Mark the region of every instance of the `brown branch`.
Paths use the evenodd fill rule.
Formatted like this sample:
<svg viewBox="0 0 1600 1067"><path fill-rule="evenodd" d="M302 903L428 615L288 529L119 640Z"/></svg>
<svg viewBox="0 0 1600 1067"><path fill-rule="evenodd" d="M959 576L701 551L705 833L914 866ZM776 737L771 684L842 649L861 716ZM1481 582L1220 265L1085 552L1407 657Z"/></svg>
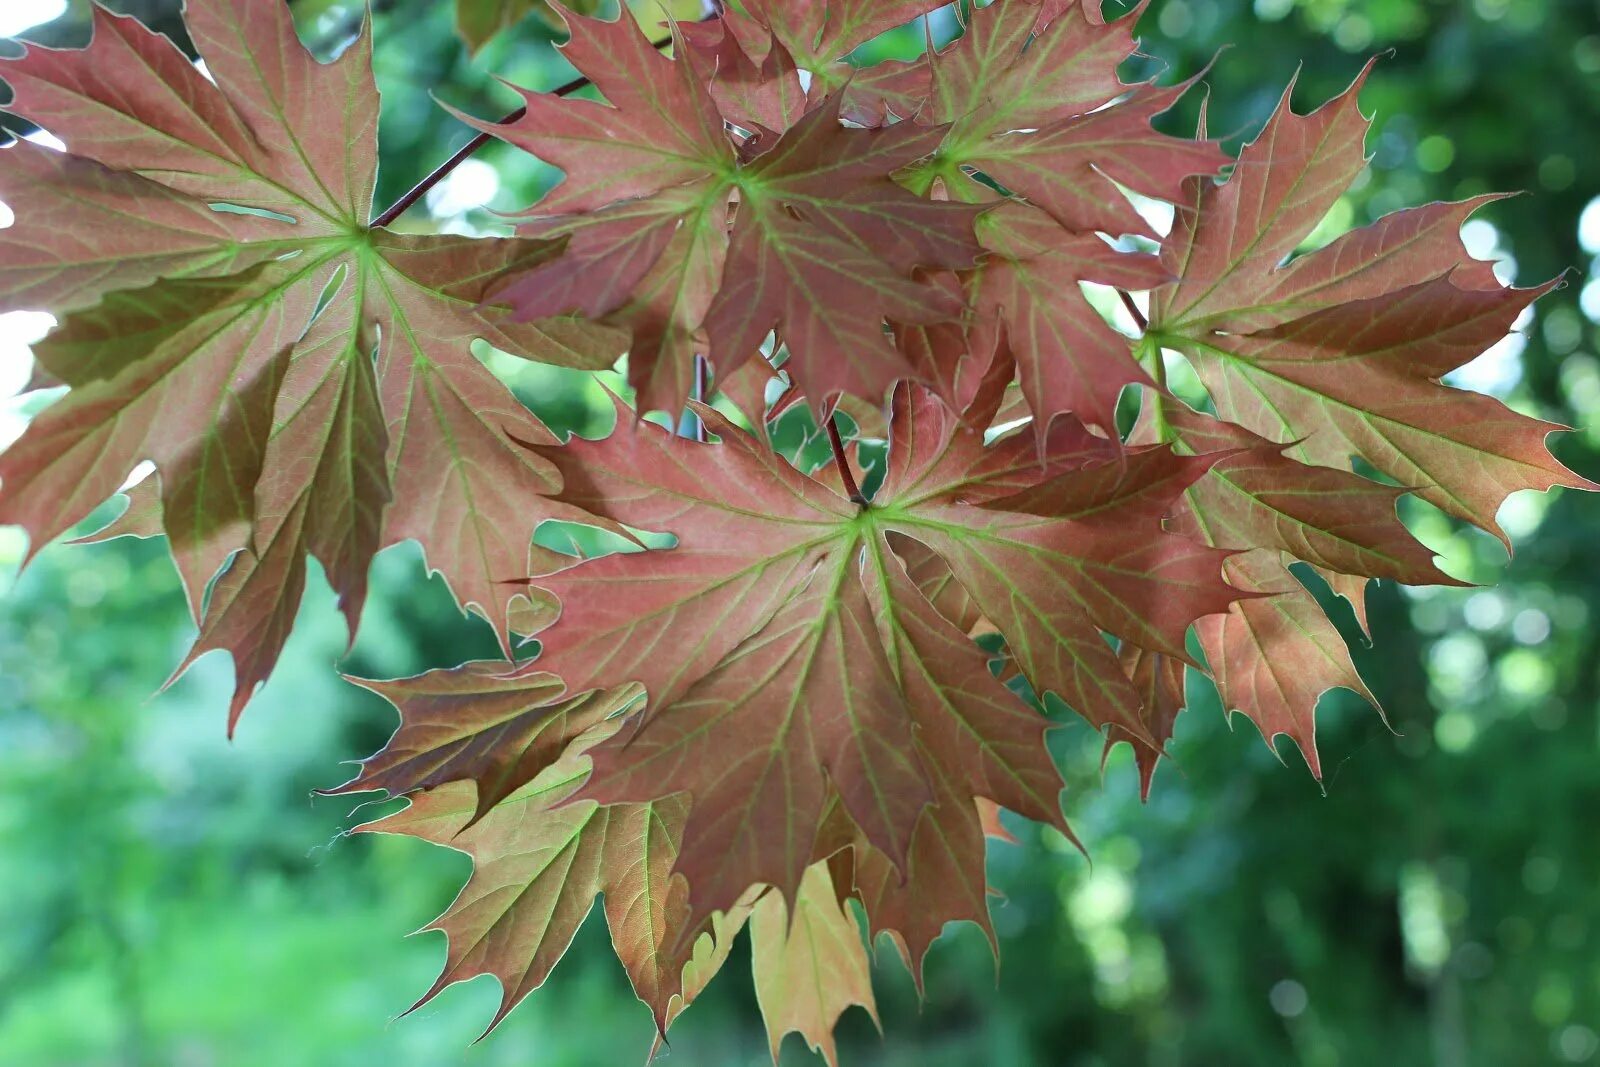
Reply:
<svg viewBox="0 0 1600 1067"><path fill-rule="evenodd" d="M492 140L494 135L486 131L479 133L372 221L371 228L379 228L391 225L406 211L420 200L463 162ZM571 95L592 84L589 78L580 76L552 90L549 95L563 97ZM502 126L516 121L526 115L526 108L520 107L497 122ZM660 49L672 43L673 37L651 42L655 48Z"/></svg>
<svg viewBox="0 0 1600 1067"><path fill-rule="evenodd" d="M437 185L463 162L492 140L492 134L485 132L480 132L466 144L374 219L370 226L375 229L389 226ZM504 125L515 121L526 115L526 109L520 107L500 119L498 125ZM577 90L562 86L555 91L559 96ZM578 79L568 84L580 88L587 83L587 79Z"/></svg>
<svg viewBox="0 0 1600 1067"><path fill-rule="evenodd" d="M834 416L830 414L825 421L834 460L844 487L850 499L863 509L869 505L861 491L845 454L845 447Z"/></svg>

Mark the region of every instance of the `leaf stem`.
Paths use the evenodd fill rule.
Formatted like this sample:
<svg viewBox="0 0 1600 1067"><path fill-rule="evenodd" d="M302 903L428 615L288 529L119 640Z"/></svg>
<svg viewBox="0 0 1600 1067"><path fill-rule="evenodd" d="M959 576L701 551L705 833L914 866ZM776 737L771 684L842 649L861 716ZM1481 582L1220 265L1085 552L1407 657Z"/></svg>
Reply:
<svg viewBox="0 0 1600 1067"><path fill-rule="evenodd" d="M869 505L861 491L846 456L843 439L837 426L836 417L830 413L826 420L826 427L835 463L844 487L850 500L864 509Z"/></svg>
<svg viewBox="0 0 1600 1067"><path fill-rule="evenodd" d="M694 358L694 375L693 396L696 401L703 404L709 404L710 398L709 363L704 355L696 354ZM701 443L705 443L707 439L707 432L704 420L697 414L692 415L694 438Z"/></svg>
<svg viewBox="0 0 1600 1067"><path fill-rule="evenodd" d="M1159 443L1171 443L1175 437L1173 431L1165 416L1164 403L1168 387L1164 355L1160 344L1155 338L1147 335L1139 344L1137 359L1141 366L1147 365L1155 384L1155 389L1142 388L1142 403L1153 405L1151 412L1151 425Z"/></svg>
<svg viewBox="0 0 1600 1067"><path fill-rule="evenodd" d="M372 229L391 225L461 164L494 138L492 133L480 132L374 219L370 225ZM552 90L549 95L567 97L593 84L588 77L579 76ZM526 107L519 107L499 120L498 125L505 125L516 121L526 115ZM660 49L672 43L673 37L652 41L653 47Z"/></svg>
<svg viewBox="0 0 1600 1067"><path fill-rule="evenodd" d="M1126 290L1118 288L1117 292L1123 304L1134 320L1141 333L1147 330L1149 325L1147 317L1143 313Z"/></svg>

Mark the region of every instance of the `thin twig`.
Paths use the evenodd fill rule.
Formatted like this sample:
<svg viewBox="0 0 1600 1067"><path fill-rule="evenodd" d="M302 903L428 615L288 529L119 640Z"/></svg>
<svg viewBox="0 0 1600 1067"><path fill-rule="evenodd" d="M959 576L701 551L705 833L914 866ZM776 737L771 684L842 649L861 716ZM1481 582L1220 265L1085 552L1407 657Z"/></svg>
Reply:
<svg viewBox="0 0 1600 1067"><path fill-rule="evenodd" d="M826 420L826 425L834 460L844 487L849 498L860 507L864 508L868 506L868 502L861 491L846 456L844 444L834 416L830 414Z"/></svg>
<svg viewBox="0 0 1600 1067"><path fill-rule="evenodd" d="M1148 329L1148 319L1133 300L1130 294L1124 289L1118 288L1117 292L1124 306L1133 318L1138 328L1142 333Z"/></svg>
<svg viewBox="0 0 1600 1067"><path fill-rule="evenodd" d="M371 222L372 229L390 226L406 211L420 200L463 162L492 140L493 134L481 132L430 173ZM580 76L552 90L548 95L563 97L571 95L592 84L589 78ZM501 126L514 122L526 115L526 107L518 107L496 123ZM655 48L660 49L672 43L673 37L651 42Z"/></svg>
<svg viewBox="0 0 1600 1067"><path fill-rule="evenodd" d="M420 200L463 162L492 140L492 135L487 132L480 132L372 221L371 228L381 228L391 225L406 211ZM505 125L516 121L526 114L526 108L520 107L500 120L498 125ZM567 84L576 88L561 87L556 90L556 95L566 95L587 84L587 79L579 79Z"/></svg>

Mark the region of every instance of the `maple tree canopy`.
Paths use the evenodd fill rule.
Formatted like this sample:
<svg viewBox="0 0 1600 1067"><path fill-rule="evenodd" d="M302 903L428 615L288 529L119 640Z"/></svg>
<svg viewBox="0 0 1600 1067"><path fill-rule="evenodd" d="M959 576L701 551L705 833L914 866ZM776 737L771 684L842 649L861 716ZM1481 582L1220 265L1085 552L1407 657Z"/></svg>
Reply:
<svg viewBox="0 0 1600 1067"><path fill-rule="evenodd" d="M1225 707L1294 742L1320 778L1312 715L1322 693L1339 686L1371 698L1316 590L1361 602L1367 581L1451 582L1396 514L1406 494L1503 538L1494 514L1512 491L1589 485L1549 455L1546 424L1440 380L1497 342L1543 290L1509 288L1461 245L1460 224L1488 198L1404 210L1310 252L1301 246L1365 166L1361 82L1306 116L1284 99L1236 162L1204 134L1177 137L1153 125L1191 86L1123 81L1138 12L1107 22L1093 0L1004 0L971 10L951 42L916 59L857 70L847 59L863 42L942 6L932 0L747 0L708 20L668 25L567 12L565 55L601 99L528 91L510 120L462 119L564 172L504 237L404 233L372 221L378 102L366 29L328 64L305 50L283 0L191 0L185 18L204 69L136 21L93 8L93 41L81 51L34 47L0 64L16 112L66 141L65 153L21 140L0 153L0 196L17 217L0 235L0 310L47 309L60 322L36 350L38 386L68 386L0 457L0 522L22 526L35 552L83 520L149 461L124 515L95 537L165 535L200 629L191 655L227 650L238 674L230 728L281 654L315 556L355 636L374 554L407 539L499 635L506 657L369 685L400 709L399 731L338 793L385 790L410 806L361 830L413 835L470 853L475 873L437 926L450 940L440 987L486 973L503 985L501 1016L546 979L600 894L616 950L663 1035L748 927L774 1054L790 1030L833 1059L832 1024L852 1004L874 1011L865 943L885 933L915 974L949 920L990 926L984 847L1006 809L1070 833L1046 736L1050 699L1135 749L1146 792L1192 677L1213 680ZM630 391L607 438L559 440L471 352L478 340L530 360L598 372L625 358ZM607 530L630 549L584 560L532 546L537 528L554 520ZM819 467L773 445L771 423L791 412L818 420L834 451ZM458 0L462 32L474 48L538 4ZM842 409L888 459L864 470L833 420ZM638 416L688 408L699 432L680 436ZM1152 227L1129 194L1174 205L1170 233ZM1168 361L1191 365L1204 391L1168 386Z"/></svg>

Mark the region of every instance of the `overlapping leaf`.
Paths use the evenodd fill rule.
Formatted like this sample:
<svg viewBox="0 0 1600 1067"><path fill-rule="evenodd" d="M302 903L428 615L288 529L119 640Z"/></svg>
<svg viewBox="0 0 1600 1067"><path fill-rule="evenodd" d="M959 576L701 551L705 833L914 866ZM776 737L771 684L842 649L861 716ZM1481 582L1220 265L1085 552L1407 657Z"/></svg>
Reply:
<svg viewBox="0 0 1600 1067"><path fill-rule="evenodd" d="M361 683L394 704L402 715L401 727L382 751L364 763L359 774L333 792L383 790L395 796L463 781L476 783L476 817L480 817L559 761L579 737L602 724L637 698L637 691L630 688L571 696L560 678L539 673L510 679L503 662L481 661L400 681Z"/></svg>
<svg viewBox="0 0 1600 1067"><path fill-rule="evenodd" d="M1144 507L1136 487L1095 467L1055 474L1043 491L1060 513L1044 515L1003 510L1034 453L1031 440L996 451L925 393L904 391L897 402L889 478L865 511L795 470L709 410L704 416L722 443L704 446L643 425L545 453L561 468L571 502L627 526L673 532L676 549L604 557L535 580L561 602L560 620L544 633L539 669L560 675L575 692L638 682L649 694L639 725L594 748L596 771L584 795L615 804L686 791L694 798L678 868L689 879L697 917L730 907L751 883L770 884L792 899L835 798L871 847L903 872L924 805L934 796L929 762L959 782L948 793L986 797L1039 818L1055 819L1051 770L1013 696L993 681L971 643L915 589L887 539L892 533L926 545L947 563L980 612L1011 640L1013 652L1038 690L1055 692L1096 724L1117 723L1142 736L1137 695L1121 673L1103 631L1182 657L1183 630L1196 618L1223 610L1236 594L1219 577L1223 554L1159 530L1159 511ZM1128 537L1128 524L1145 524L1149 538ZM1162 492L1173 499L1186 482L1176 478ZM1209 461L1189 460L1191 481Z"/></svg>
<svg viewBox="0 0 1600 1067"><path fill-rule="evenodd" d="M956 44L918 62L862 72L830 94L825 79L802 91L798 70L819 71L859 43L933 5L754 5L687 28L676 61L659 54L630 23L572 17L567 57L601 89L607 103L525 94L529 113L511 124L479 126L565 169L567 180L532 209L526 233L568 239L567 253L505 286L499 294L527 317L580 311L631 330L630 374L644 407L676 410L693 387L693 356L709 354L720 377L734 376L773 330L788 348L793 381L818 406L839 392L876 402L896 378L916 377L963 401L972 393L947 378L956 361L983 379L1008 331L1040 429L1064 411L1107 429L1118 390L1142 377L1114 332L1076 293L1079 280L1148 288L1159 281L1147 257L1117 255L1092 235L1145 229L1112 180L1151 196L1177 196L1189 175L1213 173L1225 161L1215 144L1158 134L1149 123L1184 90L1124 85L1116 67L1133 52L1132 16L1107 25L1093 7L1006 3L979 9ZM1029 200L972 234L973 215L950 200L992 204L995 184ZM930 272L967 269L985 255L987 283L951 284ZM901 330L898 350L881 336L885 319ZM934 199L918 202L892 175Z"/></svg>
<svg viewBox="0 0 1600 1067"><path fill-rule="evenodd" d="M527 233L568 239L566 254L504 286L497 295L531 318L581 311L631 328L630 374L644 406L678 410L691 387L694 354L709 354L721 376L735 374L775 328L789 348L793 378L817 402L841 392L877 399L911 368L882 334L885 320L919 323L960 317L962 304L915 274L918 269L969 267L978 254L969 207L924 201L895 183L890 175L934 150L942 136L938 129L845 130L837 94L805 115L777 141L734 149L695 49L676 60L663 57L629 20L609 22L572 16L566 56L606 96L606 103L524 93L527 113L511 123L478 126L563 168L567 178L534 209Z"/></svg>
<svg viewBox="0 0 1600 1067"><path fill-rule="evenodd" d="M368 562L387 543L416 538L462 599L504 628L506 578L522 571L533 528L558 508L534 503L561 487L555 471L514 442L552 439L468 351L474 337L540 359L592 367L607 365L622 347L606 331L577 323L515 324L483 303L487 282L502 271L541 263L555 248L537 240L410 236L369 229L378 101L365 34L326 66L306 52L279 0L229 0L192 6L187 23L215 84L164 39L132 20L94 8L94 39L83 51L32 50L0 67L16 98L11 108L67 139L70 155L19 142L0 161L0 193L20 220L3 234L6 309L40 307L63 316L59 329L35 350L42 367L73 390L39 417L0 461L0 521L22 524L37 551L114 492L131 468L148 459L160 470L163 521L203 630L194 651L227 648L239 671L233 718L271 669L294 617L310 554L323 564L354 630L365 597ZM227 568L207 597L207 582L225 563Z"/></svg>
<svg viewBox="0 0 1600 1067"><path fill-rule="evenodd" d="M405 236L369 227L377 101L365 35L325 67L308 56L279 0L196 3L188 23L215 83L139 24L96 10L94 43L83 52L32 51L0 68L24 114L67 139L69 154L20 143L0 157L0 190L19 222L0 234L0 309L46 307L63 321L38 351L42 381L71 387L0 460L0 520L24 524L36 548L82 519L146 459L157 468L102 537L166 532L203 628L195 650L230 649L239 673L235 715L282 649L314 555L356 627L373 553L408 537L506 637L508 601L526 595L516 626L540 641L531 664L479 663L371 686L401 710L396 736L336 793L383 789L412 806L366 829L408 834L469 852L475 874L435 926L450 938L440 988L485 973L502 983L499 1018L548 977L600 894L614 945L660 1033L706 985L747 920L773 1054L792 1030L833 1060L833 1023L853 1003L874 1010L863 934L890 937L920 982L928 948L951 920L991 927L983 850L1003 807L1069 832L1033 692L1134 745L1145 791L1184 702L1187 673L1208 669L1226 706L1297 742L1318 775L1314 714L1323 692L1341 686L1372 699L1296 560L1358 606L1366 581L1448 582L1395 513L1408 491L1488 530L1510 491L1585 483L1548 456L1545 425L1439 381L1501 337L1538 291L1505 288L1463 249L1457 228L1485 199L1402 212L1307 255L1293 254L1364 164L1356 89L1305 118L1283 104L1222 185L1216 144L1157 134L1150 123L1187 88L1121 82L1137 12L1108 24L1093 2L1006 0L973 10L957 41L918 60L854 72L844 60L862 42L938 4L747 0L675 34L670 59L634 23L572 15L566 53L604 100L526 93L524 118L487 129L566 172L512 240ZM702 355L754 434L697 405L706 441L673 436L620 405L614 434L560 445L469 354L475 337L538 359L600 369L627 347L640 408L681 408ZM792 463L772 449L768 420L804 399L820 414L835 398L867 436L888 438L886 468L855 495L842 445L832 466ZM529 546L537 525L556 518L672 536L672 545L576 561ZM1121 251L1107 238L1146 229L1118 187L1179 202L1161 257ZM1152 293L1145 337L1123 337L1084 297L1084 282ZM1209 394L1187 407L1166 390L1164 350L1188 357ZM1123 441L1116 413L1130 384L1145 398L1139 426ZM483 32L527 4L486 5ZM777 365L788 388L772 410L765 395Z"/></svg>
<svg viewBox="0 0 1600 1067"><path fill-rule="evenodd" d="M808 868L791 907L779 893L768 894L757 903L750 918L753 972L756 996L766 1022L773 1063L778 1063L783 1038L790 1032L799 1032L812 1050L820 1053L832 1067L839 1062L832 1032L837 1021L849 1007L860 1005L878 1022L868 959L856 919L847 902L839 901L825 863Z"/></svg>
<svg viewBox="0 0 1600 1067"><path fill-rule="evenodd" d="M729 7L720 17L681 27L684 43L695 52L700 66L709 73L707 89L727 122L752 133L764 130L781 133L788 129L805 113L809 102L805 80L795 59L788 49L772 40L770 32Z"/></svg>
<svg viewBox="0 0 1600 1067"><path fill-rule="evenodd" d="M607 875L605 844L614 821L672 804L670 862L678 952L719 915L742 917L755 887L774 887L755 913L758 971L775 1043L791 1027L825 1049L833 1020L849 1001L871 1003L860 982L809 999L784 984L822 964L820 942L776 936L786 910L830 933L828 953L860 954L859 934L818 863L848 854L842 892L862 898L873 933L890 933L920 976L921 961L947 921L970 920L988 928L982 800L1067 829L1057 800L1063 784L1043 741L1047 722L990 673L989 657L967 634L980 614L997 626L1039 691L1057 691L1086 716L1152 743L1137 694L1102 635L1108 631L1181 657L1182 634L1192 620L1221 611L1238 595L1220 577L1225 554L1160 530L1160 515L1214 461L1156 449L1130 454L1063 420L1050 464L1040 466L1031 434L990 446L924 390L897 393L889 478L867 509L803 474L708 408L699 411L718 441L707 445L624 419L609 438L540 449L561 470L567 500L610 522L674 533L675 548L604 556L534 580L561 605L534 664L509 676L485 663L374 687L402 708L402 729L344 790L423 791L412 808L382 827L454 843L477 857L479 873L441 923L453 940L442 984L484 972L499 976L507 1007L544 979ZM659 978L658 1022L675 987ZM685 959L661 948L668 972L680 974ZM618 720L642 685L644 707Z"/></svg>
<svg viewBox="0 0 1600 1067"><path fill-rule="evenodd" d="M953 198L988 200L993 192L973 178L978 173L1049 213L1072 232L1144 233L1145 225L1112 181L1154 198L1175 198L1188 176L1213 174L1227 160L1214 142L1177 138L1154 131L1150 120L1171 107L1189 86L1125 85L1117 76L1118 65L1136 50L1131 33L1138 11L1106 25L1097 17L1097 5L1079 4L1042 23L1040 9L1029 4L1005 2L974 11L966 32L946 50L931 56L931 92L917 120L951 127L945 143L912 179L919 188L938 181Z"/></svg>
<svg viewBox="0 0 1600 1067"><path fill-rule="evenodd" d="M964 33L950 46L921 61L921 97L905 97L913 72L898 74L888 108L949 130L938 151L907 173L912 188L980 204L993 204L1003 189L1018 197L989 212L977 224L985 260L960 280L971 307L964 325L902 333L902 348L949 399L967 396L950 371L971 379L991 367L1003 343L1016 360L1021 386L1041 439L1054 419L1068 411L1082 421L1115 433L1115 406L1123 387L1146 380L1121 337L1086 301L1078 283L1087 281L1146 291L1171 279L1167 271L1151 256L1117 253L1097 233L1145 232L1145 225L1111 180L1154 197L1175 197L1189 176L1214 173L1225 159L1214 143L1176 138L1154 131L1149 122L1184 90L1122 83L1117 66L1135 51L1132 28L1137 12L1107 25L1088 4L1057 11L1020 3L1001 3L974 11Z"/></svg>

